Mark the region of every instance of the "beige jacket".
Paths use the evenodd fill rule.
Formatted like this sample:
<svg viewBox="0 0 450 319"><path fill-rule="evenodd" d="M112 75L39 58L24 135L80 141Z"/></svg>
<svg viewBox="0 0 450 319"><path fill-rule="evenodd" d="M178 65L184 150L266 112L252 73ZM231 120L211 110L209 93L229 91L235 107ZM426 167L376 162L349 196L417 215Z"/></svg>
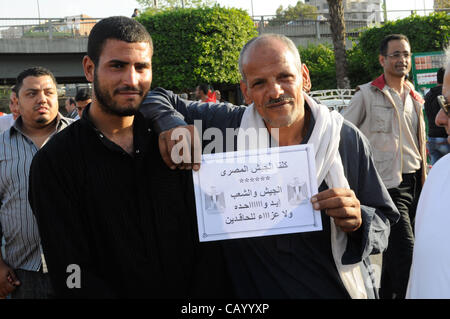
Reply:
<svg viewBox="0 0 450 319"><path fill-rule="evenodd" d="M385 82L384 75L382 75L373 81L360 86L358 88L348 107L344 110L342 114L344 118L356 125L364 134L369 140L372 148L375 165L386 187L389 188L397 187L402 181L402 164L403 160L402 147L402 138L399 112L392 97L389 92ZM419 143L419 149L422 160L422 183L424 183L426 176L426 144L424 116L422 111L423 99L414 89L411 83L406 83L410 88L410 94L412 98L415 110L418 116L418 130L417 135Z"/></svg>

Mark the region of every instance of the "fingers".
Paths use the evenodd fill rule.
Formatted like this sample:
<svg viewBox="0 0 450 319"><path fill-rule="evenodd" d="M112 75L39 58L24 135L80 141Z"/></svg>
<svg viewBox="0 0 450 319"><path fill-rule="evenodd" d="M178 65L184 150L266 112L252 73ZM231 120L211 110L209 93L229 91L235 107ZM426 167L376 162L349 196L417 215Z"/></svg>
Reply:
<svg viewBox="0 0 450 319"><path fill-rule="evenodd" d="M13 270L10 270L7 277L9 283L10 283L15 286L19 286L21 284L17 277L16 276Z"/></svg>
<svg viewBox="0 0 450 319"><path fill-rule="evenodd" d="M186 126L182 126L163 132L159 135L159 146L161 155L163 160L168 167L172 169L193 169L197 171L200 167L201 157L201 143L199 133L195 126L191 125Z"/></svg>
<svg viewBox="0 0 450 319"><path fill-rule="evenodd" d="M170 131L165 131L160 134L158 140L160 153L162 158L164 162L169 168L173 169L177 168L176 167L175 163L172 162L169 149L171 149L171 147L167 144L171 144L170 143L168 136L170 133Z"/></svg>
<svg viewBox="0 0 450 319"><path fill-rule="evenodd" d="M15 290L16 286L8 281L7 279L3 279L0 283L0 298L6 298L9 294Z"/></svg>
<svg viewBox="0 0 450 319"><path fill-rule="evenodd" d="M362 224L360 204L353 191L349 189L339 188L332 188L317 194L310 199L315 210L324 210L327 215L334 218L334 221L337 227L340 227L343 232L351 232L357 230Z"/></svg>

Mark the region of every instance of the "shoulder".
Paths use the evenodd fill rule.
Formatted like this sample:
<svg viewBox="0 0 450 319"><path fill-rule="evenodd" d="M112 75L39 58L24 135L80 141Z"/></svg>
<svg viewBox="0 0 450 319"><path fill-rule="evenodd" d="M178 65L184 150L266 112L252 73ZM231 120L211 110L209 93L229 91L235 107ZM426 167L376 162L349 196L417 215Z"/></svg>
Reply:
<svg viewBox="0 0 450 319"><path fill-rule="evenodd" d="M340 138L340 150L343 152L354 152L349 154L355 155L361 152L367 156L370 152L370 145L367 139L361 131L353 124L350 121L344 120L341 130Z"/></svg>
<svg viewBox="0 0 450 319"><path fill-rule="evenodd" d="M79 138L80 125L79 121L75 121L70 121L65 121L61 124L60 131L56 134L38 151L36 155L42 153L53 154L70 153L74 148L74 144ZM69 125L64 125L70 122Z"/></svg>
<svg viewBox="0 0 450 319"><path fill-rule="evenodd" d="M359 92L361 93L365 92L369 90L373 87L372 82L368 82L357 86L355 90L356 90L355 94Z"/></svg>

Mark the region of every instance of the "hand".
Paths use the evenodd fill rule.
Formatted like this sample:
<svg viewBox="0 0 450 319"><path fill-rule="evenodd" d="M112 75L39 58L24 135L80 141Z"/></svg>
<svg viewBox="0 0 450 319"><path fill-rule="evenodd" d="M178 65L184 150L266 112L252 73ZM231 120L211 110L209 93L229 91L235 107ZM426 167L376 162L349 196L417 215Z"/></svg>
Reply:
<svg viewBox="0 0 450 319"><path fill-rule="evenodd" d="M21 284L19 280L17 278L12 268L11 268L6 264L2 261L0 261L0 298L4 299L5 298L12 292Z"/></svg>
<svg viewBox="0 0 450 319"><path fill-rule="evenodd" d="M182 169L193 169L197 172L200 168L201 156L202 151L200 138L197 129L194 125L188 125L186 126L180 126L160 133L159 138L159 147L162 158L166 165L173 170L177 168ZM194 137L194 141L192 144L192 135Z"/></svg>
<svg viewBox="0 0 450 319"><path fill-rule="evenodd" d="M317 194L310 199L315 210L324 210L327 215L334 218L335 225L341 228L342 231L347 232L352 232L357 230L361 226L362 222L360 204L359 200L356 198L355 194L351 189L339 188L332 188Z"/></svg>

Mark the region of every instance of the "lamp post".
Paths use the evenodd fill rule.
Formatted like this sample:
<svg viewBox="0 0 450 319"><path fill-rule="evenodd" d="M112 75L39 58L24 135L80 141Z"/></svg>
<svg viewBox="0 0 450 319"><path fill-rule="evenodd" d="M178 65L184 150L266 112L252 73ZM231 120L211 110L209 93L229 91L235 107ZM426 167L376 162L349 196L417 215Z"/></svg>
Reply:
<svg viewBox="0 0 450 319"><path fill-rule="evenodd" d="M38 15L39 23L40 25L40 11L39 4L39 0L37 0Z"/></svg>

